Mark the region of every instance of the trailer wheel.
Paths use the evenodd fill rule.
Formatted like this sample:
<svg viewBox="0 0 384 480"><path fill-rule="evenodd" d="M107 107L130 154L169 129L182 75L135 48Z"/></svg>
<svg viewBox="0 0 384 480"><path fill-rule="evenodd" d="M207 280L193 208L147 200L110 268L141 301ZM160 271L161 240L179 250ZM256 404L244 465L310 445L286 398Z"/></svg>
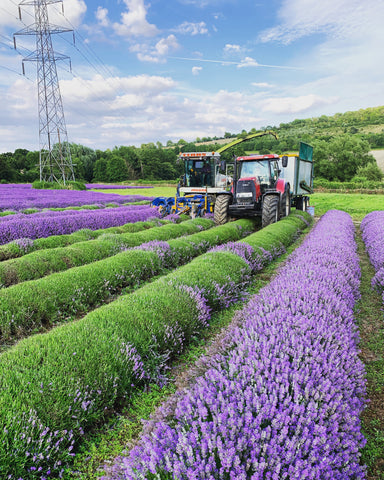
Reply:
<svg viewBox="0 0 384 480"><path fill-rule="evenodd" d="M281 217L285 217L289 215L291 211L291 201L290 188L288 183L285 188L284 194L282 196L282 208Z"/></svg>
<svg viewBox="0 0 384 480"><path fill-rule="evenodd" d="M264 199L262 211L262 228L267 226L278 221L279 217L279 197L276 195L267 195Z"/></svg>
<svg viewBox="0 0 384 480"><path fill-rule="evenodd" d="M229 216L228 207L231 202L231 196L229 195L223 194L217 196L214 208L214 221L216 225L222 225L228 222L229 220Z"/></svg>

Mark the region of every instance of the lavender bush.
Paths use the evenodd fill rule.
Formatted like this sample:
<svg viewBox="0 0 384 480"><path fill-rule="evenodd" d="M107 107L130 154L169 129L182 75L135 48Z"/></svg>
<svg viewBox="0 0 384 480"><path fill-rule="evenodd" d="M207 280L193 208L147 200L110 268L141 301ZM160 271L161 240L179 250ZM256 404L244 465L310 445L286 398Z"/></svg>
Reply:
<svg viewBox="0 0 384 480"><path fill-rule="evenodd" d="M0 185L0 211L4 211L8 210L19 211L30 208L44 208L61 207L76 206L98 204L106 205L108 203L112 202L119 204L141 200L146 200L151 201L154 197L146 197L138 195L121 195L117 194L88 191L66 190L34 190L30 184L8 184L6 185Z"/></svg>
<svg viewBox="0 0 384 480"><path fill-rule="evenodd" d="M137 290L95 310L79 320L53 329L45 334L26 338L0 356L0 404L5 406L0 412L0 476L10 480L34 480L46 478L60 478L63 467L70 467L72 456L85 430L102 421L116 407L129 400L133 388L143 388L149 381L163 384L165 371L169 368L169 361L183 349L188 342L208 326L211 309L225 306L235 298L241 298L241 292L252 270L245 259L231 251L210 252L173 272L150 283ZM281 244L282 232L290 231L291 242L296 238L297 231L306 227L303 221L299 227L293 217L289 217L266 228L270 235L258 231L248 237L254 249L259 237L261 247L265 248L274 236L276 246ZM58 292L65 286L56 273L57 281L46 290L50 295L39 294L33 288L33 295L26 295L24 289L14 296L15 306L21 295L34 299L45 315L50 309L41 307L42 299L51 301L54 286ZM136 258L133 263L136 268L141 257L143 268L151 268L149 257L155 262L160 258L150 245L147 251L132 250ZM212 232L214 243L236 226L233 222L195 235L207 235ZM87 299L96 291L91 287L83 296ZM88 280L89 272L83 271L82 284ZM16 287L4 288L4 292L16 291ZM236 233L238 238L247 229L243 228ZM103 279L103 273L95 275L98 281ZM69 297L74 302L78 298L76 294ZM162 253L168 250L166 245L162 244ZM129 278L135 278L135 272L129 272ZM195 245L202 244L200 236ZM65 288L73 288L72 281ZM251 222L243 219L238 223Z"/></svg>
<svg viewBox="0 0 384 480"><path fill-rule="evenodd" d="M164 421L149 421L138 446L125 458L119 459L109 478L120 479L232 479L273 480L282 479L361 480L365 478L365 468L359 464L359 450L365 442L360 430L359 416L364 406L365 384L363 366L358 357L358 331L353 319L353 307L359 295L359 266L354 237L354 227L348 214L337 211L328 211L274 279L254 297L240 314L240 326L232 329L222 343L221 351L215 357L206 359L207 371L193 386L178 395L175 408L163 408Z"/></svg>
<svg viewBox="0 0 384 480"><path fill-rule="evenodd" d="M87 228L93 230L122 225L126 223L133 223L139 221L143 221L155 216L160 216L157 211L149 206L127 206L100 210L84 211L73 211L69 210L61 212L54 212L50 211L31 214L18 214L5 217L0 220L0 244L4 244L16 239L26 238L33 239L71 233L81 229Z"/></svg>
<svg viewBox="0 0 384 480"><path fill-rule="evenodd" d="M27 254L27 250L32 250L36 243L27 239L15 240L19 250L23 249L26 254L21 257L0 262L0 287L6 287L29 280L34 280L58 272L85 265L114 255L129 248L151 240L162 239L166 240L184 235L198 232L214 225L213 221L205 219L196 219L192 221L188 221L177 224L170 222L164 226L131 233L116 234L105 228L102 234L93 240L89 239L69 246L50 249L33 251Z"/></svg>
<svg viewBox="0 0 384 480"><path fill-rule="evenodd" d="M361 223L362 238L363 238L370 261L377 272L372 279L372 286L376 288L380 292L382 292L383 302L384 304L384 244L383 240L384 236L384 211L374 211L365 216Z"/></svg>

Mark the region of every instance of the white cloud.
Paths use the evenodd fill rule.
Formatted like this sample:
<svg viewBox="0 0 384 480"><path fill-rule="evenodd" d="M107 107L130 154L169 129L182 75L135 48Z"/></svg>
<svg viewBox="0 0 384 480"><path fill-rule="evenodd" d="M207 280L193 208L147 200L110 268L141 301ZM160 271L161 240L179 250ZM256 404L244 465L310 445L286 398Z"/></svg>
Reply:
<svg viewBox="0 0 384 480"><path fill-rule="evenodd" d="M146 45L141 45L137 44L130 47L130 51L137 53L137 58L141 61L145 62L158 63L164 63L167 55L171 52L176 51L179 47L178 41L175 36L172 34L167 37L160 39L153 48Z"/></svg>
<svg viewBox="0 0 384 480"><path fill-rule="evenodd" d="M337 101L337 97L330 97L326 98L313 94L312 94L302 96L292 97L271 98L262 102L262 111L267 112L271 112L277 114L295 114L303 112L315 107L332 104Z"/></svg>
<svg viewBox="0 0 384 480"><path fill-rule="evenodd" d="M260 88L272 88L275 86L266 82L252 82L251 85Z"/></svg>
<svg viewBox="0 0 384 480"><path fill-rule="evenodd" d="M201 73L202 67L195 66L193 67L192 68L192 74L195 76L199 75L200 71Z"/></svg>
<svg viewBox="0 0 384 480"><path fill-rule="evenodd" d="M250 67L255 67L259 66L259 63L257 61L250 57L245 57L245 58L241 60L240 64L238 64L237 68Z"/></svg>
<svg viewBox="0 0 384 480"><path fill-rule="evenodd" d="M205 22L203 21L198 23L194 23L185 21L174 30L177 32L183 34L189 34L193 36L198 35L203 35L208 33L208 29Z"/></svg>
<svg viewBox="0 0 384 480"><path fill-rule="evenodd" d="M121 23L114 23L113 28L118 35L126 37L152 37L158 34L158 30L156 26L148 22L146 18L147 14L146 8L144 4L144 0L123 0L127 7L127 11L121 14Z"/></svg>
<svg viewBox="0 0 384 480"><path fill-rule="evenodd" d="M110 23L109 19L108 18L108 9L98 6L96 13L95 11L95 16L98 22L98 24L104 27L108 27Z"/></svg>
<svg viewBox="0 0 384 480"><path fill-rule="evenodd" d="M277 41L288 44L299 38L317 33L324 33L333 38L341 38L362 37L376 35L372 28L380 28L384 17L384 2L380 0L366 0L362 2L358 0L317 0L284 0L278 15L279 25L261 32L260 38L262 42Z"/></svg>
<svg viewBox="0 0 384 480"><path fill-rule="evenodd" d="M67 104L79 105L81 103L87 104L91 101L99 102L103 102L103 109L107 103L111 109L116 102L116 99L124 99L125 104L135 96L146 96L157 95L168 90L174 86L174 82L171 78L158 76L140 75L129 77L115 77L105 78L99 75L95 75L92 79L88 80L77 78L70 80L61 81L60 86L62 94L65 99ZM131 103L137 103L137 100L131 100Z"/></svg>
<svg viewBox="0 0 384 480"><path fill-rule="evenodd" d="M86 4L84 0L63 0L64 12L64 16L62 13L62 5L58 4L48 8L49 21L53 24L64 25L68 25L67 19L69 22L69 28L76 28L80 26L86 12L87 8Z"/></svg>
<svg viewBox="0 0 384 480"><path fill-rule="evenodd" d="M50 23L58 25L68 26L70 28L79 26L86 12L87 8L84 0L64 0L64 16L61 4L57 4L48 5L48 15ZM25 24L29 25L34 23L35 19L33 5L21 5L21 12L23 24L19 19L18 4L21 2L10 0L1 0L0 31L5 29L11 27L15 32L24 28Z"/></svg>
<svg viewBox="0 0 384 480"><path fill-rule="evenodd" d="M230 44L226 44L223 50L224 50L224 53L233 54L233 53L237 54L242 52L244 50L238 45Z"/></svg>

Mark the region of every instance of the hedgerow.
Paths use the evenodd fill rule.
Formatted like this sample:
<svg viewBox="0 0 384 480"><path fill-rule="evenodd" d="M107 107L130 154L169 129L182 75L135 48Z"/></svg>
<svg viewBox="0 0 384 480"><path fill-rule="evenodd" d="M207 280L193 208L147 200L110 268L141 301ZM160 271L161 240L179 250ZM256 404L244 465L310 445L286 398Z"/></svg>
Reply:
<svg viewBox="0 0 384 480"><path fill-rule="evenodd" d="M242 256L230 251L214 251L203 255L168 275L148 284L128 295L121 296L115 301L93 311L80 320L54 329L44 334L27 338L1 355L0 374L0 421L4 428L0 432L0 475L11 480L20 478L26 479L60 478L65 465L70 463L76 446L85 430L101 420L122 402L128 401L133 388L139 388L150 382L161 382L169 360L180 352L192 337L208 326L210 310L223 307L244 294L238 286L246 283L253 269ZM279 237L286 226L291 224L293 218L289 217L267 228L272 232L276 231L275 256L282 248ZM260 258L260 252L249 250L250 256ZM138 255L149 253L156 255L154 251L137 251ZM298 227L291 237L293 242L299 231ZM248 237L254 242L258 232ZM265 252L266 259L270 258L272 252ZM306 226L303 220L301 230Z"/></svg>

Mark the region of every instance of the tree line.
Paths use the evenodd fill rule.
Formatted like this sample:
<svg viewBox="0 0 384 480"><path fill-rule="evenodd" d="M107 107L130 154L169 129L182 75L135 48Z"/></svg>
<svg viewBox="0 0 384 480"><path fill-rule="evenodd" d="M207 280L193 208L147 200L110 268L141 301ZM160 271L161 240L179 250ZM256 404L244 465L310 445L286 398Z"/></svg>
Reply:
<svg viewBox="0 0 384 480"><path fill-rule="evenodd" d="M381 179L381 173L376 164L374 157L369 153L372 148L384 146L384 133L361 135L347 133L339 135L325 134L321 135L301 134L293 134L280 129L275 129L279 134L278 140L270 136L259 137L242 143L222 153L222 159L229 161L235 156L243 155L249 152L257 152L262 154L273 153L282 154L286 152L298 151L301 140L314 146L314 176L333 181L348 181L357 175L375 177L370 179ZM215 142L202 145L195 142L190 143L180 140L177 144L170 147L163 147L160 142L144 144L140 147L128 146L121 146L103 151L72 143L70 147L75 178L86 183L97 182L119 182L131 180L177 180L183 173L183 165L177 161L179 151L216 151L222 146ZM39 152L19 148L14 152L0 153L0 183L31 183L39 179ZM256 132L254 128L249 132L243 131L238 136ZM226 138L231 139L234 135L228 133Z"/></svg>

